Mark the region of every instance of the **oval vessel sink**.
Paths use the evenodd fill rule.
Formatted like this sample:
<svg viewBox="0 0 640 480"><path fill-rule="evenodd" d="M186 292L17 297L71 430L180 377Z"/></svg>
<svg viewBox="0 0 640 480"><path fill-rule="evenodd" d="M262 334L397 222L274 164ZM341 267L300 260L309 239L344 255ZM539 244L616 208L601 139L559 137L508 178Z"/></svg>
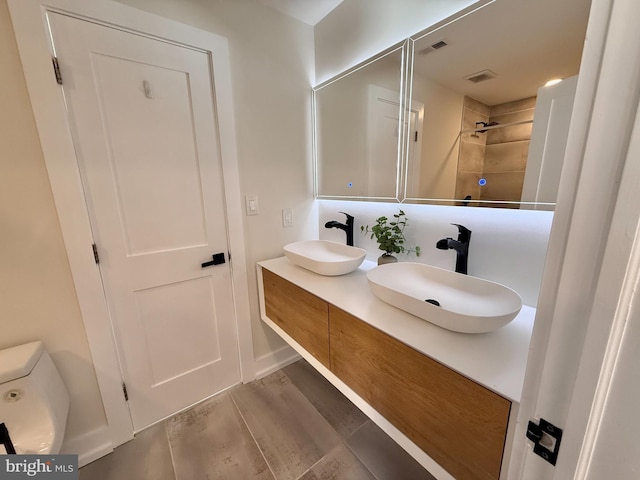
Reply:
<svg viewBox="0 0 640 480"><path fill-rule="evenodd" d="M378 266L368 272L367 277L374 295L393 306L446 329L464 333L483 333L496 330L507 324L517 316L522 306L521 297L513 290L503 285L490 281L419 263L403 262Z"/></svg>
<svg viewBox="0 0 640 480"><path fill-rule="evenodd" d="M318 274L328 276L336 276L349 273L357 269L362 264L367 252L363 249L325 240L309 240L307 241L301 241L289 244L284 247L285 256L292 262L297 265Z"/></svg>

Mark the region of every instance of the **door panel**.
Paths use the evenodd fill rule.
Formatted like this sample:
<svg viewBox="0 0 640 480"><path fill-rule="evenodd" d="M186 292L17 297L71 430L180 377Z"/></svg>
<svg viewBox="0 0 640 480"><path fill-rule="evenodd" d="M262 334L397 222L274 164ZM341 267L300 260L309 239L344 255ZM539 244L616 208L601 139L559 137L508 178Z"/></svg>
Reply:
<svg viewBox="0 0 640 480"><path fill-rule="evenodd" d="M102 55L93 55L99 104L108 137L107 146L111 152L111 168L114 173L120 214L122 218L128 255L206 245L206 235L201 182L193 124L193 113L188 73Z"/></svg>
<svg viewBox="0 0 640 480"><path fill-rule="evenodd" d="M127 388L134 427L136 431L239 382L238 348L229 263L201 269L214 252L228 252L226 222L210 59L204 52L55 13L48 13L53 42L61 66L65 97L93 230L100 257L100 269Z"/></svg>
<svg viewBox="0 0 640 480"><path fill-rule="evenodd" d="M151 368L153 387L178 377L184 372L189 372L206 366L220 360L220 348L216 334L217 328L215 315L213 291L210 278L203 277L166 285L162 285L134 292L139 319L144 330L144 337L147 341L147 356ZM188 321L189 328L183 328Z"/></svg>

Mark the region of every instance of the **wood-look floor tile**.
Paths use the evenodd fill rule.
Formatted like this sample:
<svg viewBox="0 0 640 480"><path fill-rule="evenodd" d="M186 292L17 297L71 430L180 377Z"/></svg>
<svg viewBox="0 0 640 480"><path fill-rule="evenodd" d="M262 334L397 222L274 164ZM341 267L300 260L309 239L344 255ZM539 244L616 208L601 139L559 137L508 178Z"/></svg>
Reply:
<svg viewBox="0 0 640 480"><path fill-rule="evenodd" d="M179 414L168 421L167 427L169 440L173 453L177 480L224 479L242 479L273 480L273 476L245 424L229 394L225 392L202 403L185 412Z"/></svg>
<svg viewBox="0 0 640 480"><path fill-rule="evenodd" d="M319 373L305 360L301 360L284 368L283 371L292 382L336 431L343 438L347 437L365 423L369 418L364 414L335 387Z"/></svg>
<svg viewBox="0 0 640 480"><path fill-rule="evenodd" d="M137 434L133 440L118 447L112 453L97 460L79 469L79 480L120 480L125 479L148 480L175 480L171 456L164 423L160 423Z"/></svg>
<svg viewBox="0 0 640 480"><path fill-rule="evenodd" d="M372 474L349 449L343 443L324 457L298 480L376 480Z"/></svg>
<svg viewBox="0 0 640 480"><path fill-rule="evenodd" d="M359 459L374 475L379 480L435 480L435 478L383 431L371 421L367 421L362 427L347 439L346 443Z"/></svg>
<svg viewBox="0 0 640 480"><path fill-rule="evenodd" d="M239 386L231 390L231 394L253 436L266 459L277 480L295 480L341 442L340 437L304 396L280 370L263 379Z"/></svg>

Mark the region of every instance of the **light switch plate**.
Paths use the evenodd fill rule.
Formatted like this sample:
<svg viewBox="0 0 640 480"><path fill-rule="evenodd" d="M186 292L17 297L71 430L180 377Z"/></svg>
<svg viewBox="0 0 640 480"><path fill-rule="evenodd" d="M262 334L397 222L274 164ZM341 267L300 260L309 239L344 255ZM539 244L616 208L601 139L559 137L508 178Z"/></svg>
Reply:
<svg viewBox="0 0 640 480"><path fill-rule="evenodd" d="M245 198L245 203L246 215L250 216L259 214L259 208L258 197L254 195L246 195Z"/></svg>

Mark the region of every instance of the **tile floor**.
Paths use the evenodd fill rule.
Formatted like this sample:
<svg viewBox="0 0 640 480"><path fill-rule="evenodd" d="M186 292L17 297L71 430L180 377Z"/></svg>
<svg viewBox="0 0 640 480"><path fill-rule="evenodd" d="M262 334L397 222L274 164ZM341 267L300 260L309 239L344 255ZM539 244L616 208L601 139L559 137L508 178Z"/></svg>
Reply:
<svg viewBox="0 0 640 480"><path fill-rule="evenodd" d="M235 387L142 432L133 440L119 447L111 454L80 469L80 480L202 480L206 479L322 480L336 479L355 480L433 480L435 479L307 363L301 360L260 380Z"/></svg>

